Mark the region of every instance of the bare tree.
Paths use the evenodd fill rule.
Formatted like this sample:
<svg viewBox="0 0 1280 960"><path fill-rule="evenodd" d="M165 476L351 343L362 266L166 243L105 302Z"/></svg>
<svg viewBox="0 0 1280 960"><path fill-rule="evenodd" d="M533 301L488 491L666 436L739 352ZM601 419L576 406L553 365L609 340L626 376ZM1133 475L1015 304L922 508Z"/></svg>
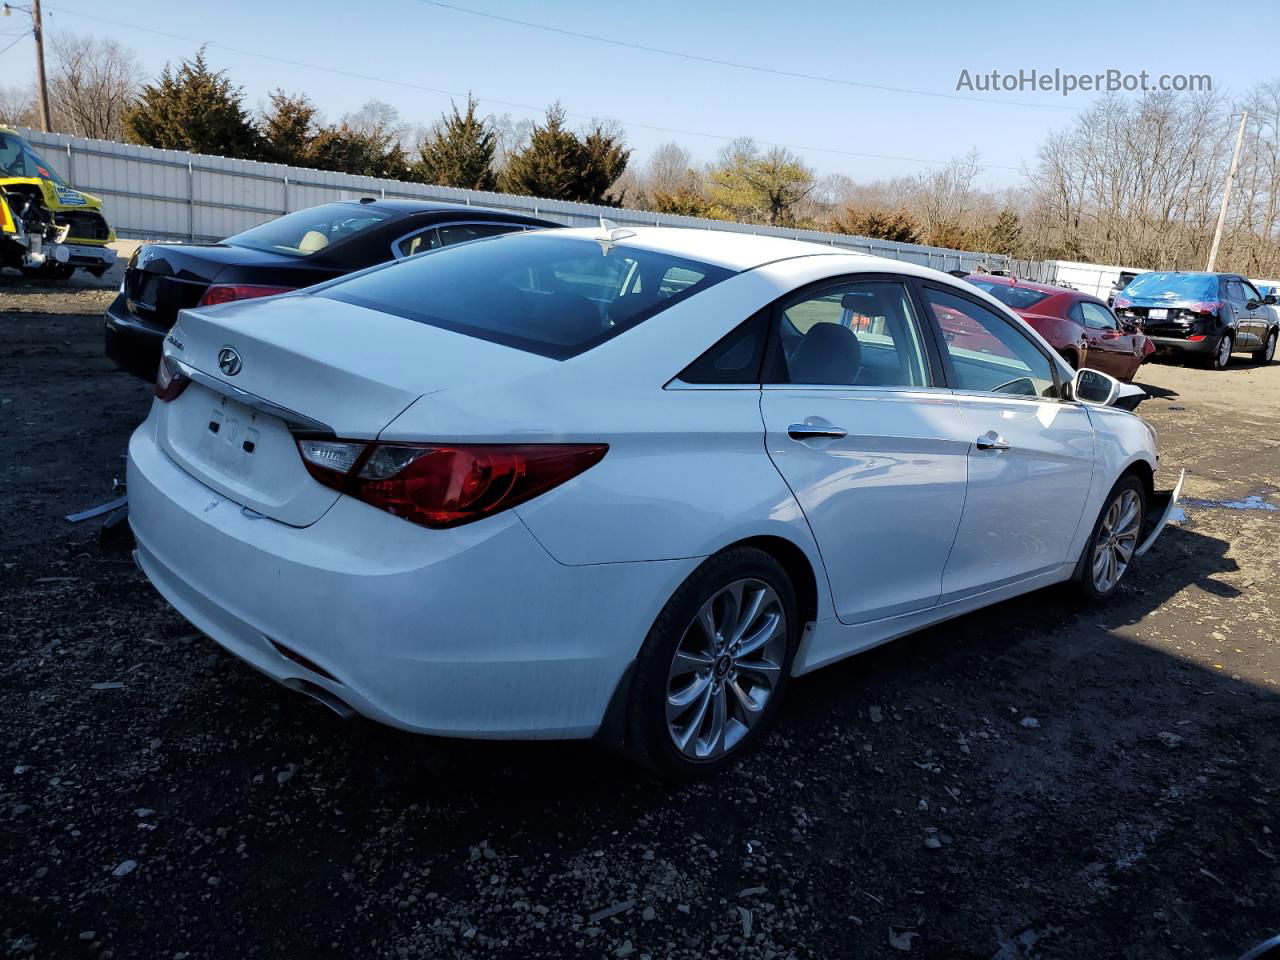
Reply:
<svg viewBox="0 0 1280 960"><path fill-rule="evenodd" d="M143 73L132 51L112 40L61 33L53 36L51 43L53 64L49 84L55 130L89 138L124 140L124 115L134 103L142 84Z"/></svg>
<svg viewBox="0 0 1280 960"><path fill-rule="evenodd" d="M924 242L931 244L945 243L968 226L966 222L977 206L978 193L975 189L975 182L982 169L976 149L963 156L954 158L942 168L927 171L916 177L908 201L923 234Z"/></svg>
<svg viewBox="0 0 1280 960"><path fill-rule="evenodd" d="M533 121L528 119L515 120L510 114L490 115L486 121L491 129L496 133L495 156L494 163L495 171L500 172L505 169L509 157L521 151L528 145L534 126Z"/></svg>
<svg viewBox="0 0 1280 960"><path fill-rule="evenodd" d="M0 91L0 124L20 126L35 126L35 99L33 90L29 87L1 86Z"/></svg>
<svg viewBox="0 0 1280 960"><path fill-rule="evenodd" d="M1231 120L1222 100L1214 95L1155 94L1133 99L1106 96L1080 115L1070 128L1053 135L1040 147L1038 163L1030 176L1033 201L1028 223L1037 256L1055 256L1142 267L1193 268L1202 266L1225 173Z"/></svg>
<svg viewBox="0 0 1280 960"><path fill-rule="evenodd" d="M667 142L658 146L645 165L643 176L644 187L651 194L658 191L672 193L691 184L697 177L693 170L693 157L689 151L675 142Z"/></svg>

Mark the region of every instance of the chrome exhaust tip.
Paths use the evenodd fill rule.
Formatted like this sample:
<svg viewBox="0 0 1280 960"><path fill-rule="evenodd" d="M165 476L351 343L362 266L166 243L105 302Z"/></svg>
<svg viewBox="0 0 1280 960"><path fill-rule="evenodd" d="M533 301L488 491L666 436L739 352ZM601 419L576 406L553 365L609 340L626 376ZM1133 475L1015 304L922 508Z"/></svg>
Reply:
<svg viewBox="0 0 1280 960"><path fill-rule="evenodd" d="M325 707L342 720L350 720L356 716L358 712L328 690L306 680L293 678L283 681L283 685Z"/></svg>

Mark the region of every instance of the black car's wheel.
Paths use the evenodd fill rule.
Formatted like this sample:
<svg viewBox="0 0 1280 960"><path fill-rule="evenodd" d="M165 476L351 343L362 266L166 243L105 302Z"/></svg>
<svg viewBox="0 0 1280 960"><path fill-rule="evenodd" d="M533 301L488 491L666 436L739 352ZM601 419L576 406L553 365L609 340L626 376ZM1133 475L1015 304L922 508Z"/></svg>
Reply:
<svg viewBox="0 0 1280 960"><path fill-rule="evenodd" d="M1076 579L1086 598L1095 601L1104 600L1113 594L1136 558L1136 550L1140 543L1146 514L1146 490L1137 476L1127 475L1119 480L1107 496L1090 538L1085 546L1075 572Z"/></svg>
<svg viewBox="0 0 1280 960"><path fill-rule="evenodd" d="M1225 370L1229 364L1231 355L1234 349L1234 338L1232 332L1225 332L1221 337L1215 347L1214 351L1207 361L1207 366L1214 370Z"/></svg>
<svg viewBox="0 0 1280 960"><path fill-rule="evenodd" d="M627 712L627 750L634 760L654 774L668 779L688 780L710 775L735 762L758 740L774 718L787 684L801 625L794 588L782 566L769 554L753 547L737 547L709 558L682 584L662 610L648 634L637 659Z"/></svg>
<svg viewBox="0 0 1280 960"><path fill-rule="evenodd" d="M1276 328L1272 328L1268 333L1265 343L1261 349L1252 353L1252 358L1256 363L1263 364L1269 364L1273 361L1277 345L1277 340L1280 335L1280 329Z"/></svg>

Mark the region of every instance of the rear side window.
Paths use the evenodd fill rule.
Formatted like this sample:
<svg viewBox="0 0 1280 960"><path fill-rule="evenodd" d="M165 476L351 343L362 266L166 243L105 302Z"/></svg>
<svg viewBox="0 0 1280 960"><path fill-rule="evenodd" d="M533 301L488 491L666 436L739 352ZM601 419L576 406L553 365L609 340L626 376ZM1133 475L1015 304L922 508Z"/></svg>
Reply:
<svg viewBox="0 0 1280 960"><path fill-rule="evenodd" d="M681 373L678 379L691 384L735 384L758 385L761 379L760 373L768 335L770 312L766 309L757 313L725 336Z"/></svg>
<svg viewBox="0 0 1280 960"><path fill-rule="evenodd" d="M469 223L467 224L450 224L427 228L402 239L397 243L397 251L402 256L410 256L440 247L507 233L523 229L522 225L499 223Z"/></svg>
<svg viewBox="0 0 1280 960"><path fill-rule="evenodd" d="M430 256L403 261L326 286L317 294L557 359L573 357L633 327L669 307L733 275L731 270L663 253L585 239L521 232L480 242L446 246Z"/></svg>
<svg viewBox="0 0 1280 960"><path fill-rule="evenodd" d="M1057 397L1058 392L1051 361L1007 319L988 308L962 297L926 286L923 293L943 335L953 373L953 382L956 389L968 392L989 392L1029 397Z"/></svg>

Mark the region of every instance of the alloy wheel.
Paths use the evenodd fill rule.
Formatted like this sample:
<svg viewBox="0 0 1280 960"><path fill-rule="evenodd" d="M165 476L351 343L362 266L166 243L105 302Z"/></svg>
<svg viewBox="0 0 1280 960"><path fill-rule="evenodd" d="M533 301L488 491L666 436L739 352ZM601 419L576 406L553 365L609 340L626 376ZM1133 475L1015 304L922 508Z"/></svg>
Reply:
<svg viewBox="0 0 1280 960"><path fill-rule="evenodd" d="M1219 369L1224 369L1229 365L1232 349L1232 341L1230 335L1224 335L1220 340L1217 352L1217 365Z"/></svg>
<svg viewBox="0 0 1280 960"><path fill-rule="evenodd" d="M1265 350L1265 363L1270 363L1273 361L1276 349L1278 336L1277 331L1273 330L1268 337Z"/></svg>
<svg viewBox="0 0 1280 960"><path fill-rule="evenodd" d="M1092 573L1094 587L1099 594L1105 594L1115 587L1130 565L1137 546L1142 517L1141 499L1139 494L1131 489L1125 489L1119 494L1106 511L1098 535L1093 558Z"/></svg>
<svg viewBox="0 0 1280 960"><path fill-rule="evenodd" d="M764 581L752 578L736 580L709 597L688 625L674 653L668 675L665 706L668 732L679 753L695 761L713 760L734 748L763 715L780 681L787 650L787 626L784 606L776 591Z"/></svg>

